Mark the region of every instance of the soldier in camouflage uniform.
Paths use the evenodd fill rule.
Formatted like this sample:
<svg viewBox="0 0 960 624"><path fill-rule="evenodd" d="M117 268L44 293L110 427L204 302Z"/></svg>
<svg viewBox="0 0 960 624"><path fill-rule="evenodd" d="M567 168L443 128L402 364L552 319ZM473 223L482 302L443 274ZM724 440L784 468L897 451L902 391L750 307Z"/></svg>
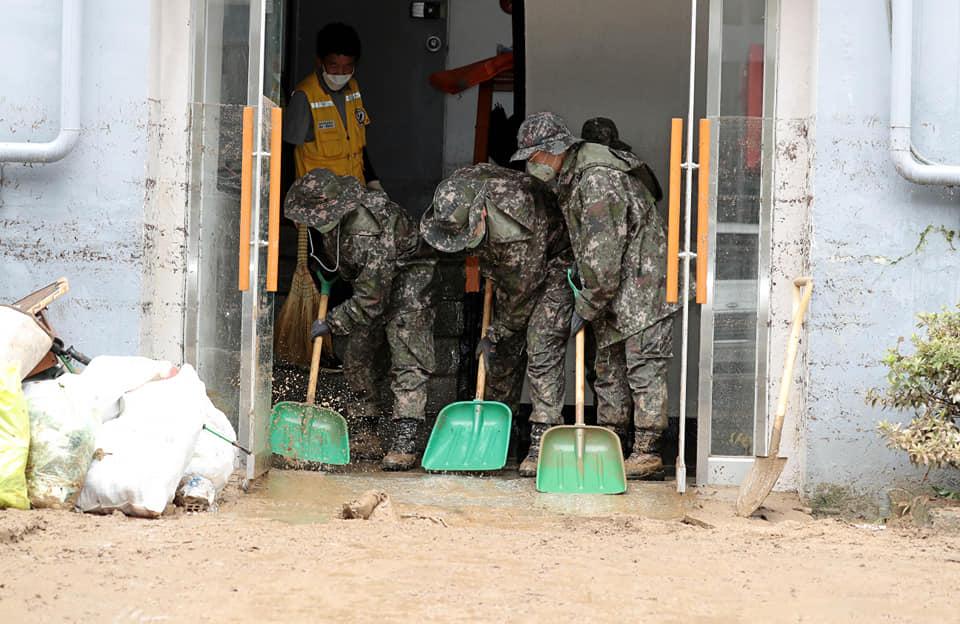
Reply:
<svg viewBox="0 0 960 624"><path fill-rule="evenodd" d="M332 310L324 321L314 322L312 337L331 334L349 337L345 357L345 372L356 397L347 407L347 417L351 422L351 441L357 449L378 449L380 444L376 429L379 412L376 402L378 378L375 373L376 356L385 339L390 351L390 382L393 395L394 438L381 466L386 470L408 470L416 464L416 443L419 426L423 422L428 380L435 367L432 289L436 259L434 252L420 240L416 226L401 208L380 191L366 190L353 177L336 175L325 169L313 169L291 186L285 201L285 213L288 218L316 229L322 237L324 268L335 271L353 286L353 296Z"/></svg>
<svg viewBox="0 0 960 624"><path fill-rule="evenodd" d="M577 331L586 321L592 324L597 343L595 389L599 422L625 437L632 416L635 429L633 451L625 463L629 478L662 478L663 467L659 452L659 443L667 424L667 368L672 349L672 307L665 302L666 236L652 195L635 174L641 164L632 154L575 138L560 118L552 113L538 113L528 116L518 132L519 149L513 160L527 160L527 171L545 181L557 180L559 199L570 235L582 285L571 319L571 331Z"/></svg>
<svg viewBox="0 0 960 624"><path fill-rule="evenodd" d="M431 246L443 252L457 253L468 249L479 257L481 273L495 283L495 305L490 328L480 343L488 361L487 397L506 402L515 413L519 405L525 360L532 406L530 451L520 466L521 476L535 477L542 433L551 426L562 423L561 413L564 401L564 360L573 305L572 293L566 283L566 271L573 261L568 235L554 195L539 181L524 173L489 164L480 164L458 170L439 185L432 204L421 220L421 234Z"/></svg>
<svg viewBox="0 0 960 624"><path fill-rule="evenodd" d="M632 147L620 139L618 128L613 120L603 117L596 117L588 120L583 124L580 135L584 142L598 143L619 151L632 152Z"/></svg>

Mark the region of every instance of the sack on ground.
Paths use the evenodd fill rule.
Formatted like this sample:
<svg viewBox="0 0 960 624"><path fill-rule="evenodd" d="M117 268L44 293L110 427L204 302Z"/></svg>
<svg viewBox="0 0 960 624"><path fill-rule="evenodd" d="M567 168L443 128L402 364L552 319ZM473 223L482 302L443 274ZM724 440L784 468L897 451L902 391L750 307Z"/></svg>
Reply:
<svg viewBox="0 0 960 624"><path fill-rule="evenodd" d="M178 374L168 379L150 382L124 396L123 415L103 424L97 436L98 458L93 461L77 504L81 511L107 513L118 510L128 515L156 518L160 516L167 504L173 500L177 487L192 456L203 424L205 393L204 386L191 366L185 364Z"/></svg>
<svg viewBox="0 0 960 624"><path fill-rule="evenodd" d="M25 474L30 438L29 418L25 399L21 387L19 362L5 362L0 362L0 508L10 507L20 509L29 509Z"/></svg>
<svg viewBox="0 0 960 624"><path fill-rule="evenodd" d="M80 375L83 381L83 390L89 394L89 400L103 423L118 416L123 408L122 396L150 382L167 378L176 374L176 368L171 362L135 356L96 356Z"/></svg>
<svg viewBox="0 0 960 624"><path fill-rule="evenodd" d="M209 432L205 431L199 435L191 460L184 473L184 480L196 475L209 480L218 492L225 487L236 465L236 448ZM237 435L228 419L204 394L203 399L203 422L209 428L232 441L237 441Z"/></svg>
<svg viewBox="0 0 960 624"><path fill-rule="evenodd" d="M92 462L100 420L85 390L85 381L82 375L65 374L55 379L23 384L28 407L30 422L30 448L26 471L27 488L31 506L35 508L55 508L72 509L83 486L86 474Z"/></svg>

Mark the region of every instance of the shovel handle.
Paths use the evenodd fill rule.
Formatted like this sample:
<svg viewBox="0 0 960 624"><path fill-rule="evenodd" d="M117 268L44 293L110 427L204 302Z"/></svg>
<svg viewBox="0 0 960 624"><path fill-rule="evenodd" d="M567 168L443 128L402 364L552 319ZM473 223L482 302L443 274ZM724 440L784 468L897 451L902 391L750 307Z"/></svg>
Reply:
<svg viewBox="0 0 960 624"><path fill-rule="evenodd" d="M793 300L794 308L791 326L791 332L780 387L776 413L771 435L770 446L767 453L768 457L778 457L779 448L788 399L792 383L794 365L798 350L801 330L805 315L812 295L813 281L811 277L797 277L793 283Z"/></svg>
<svg viewBox="0 0 960 624"><path fill-rule="evenodd" d="M331 279L327 279L323 273L324 272L318 270L316 273L321 286L320 290L321 296L329 296L333 285L340 277L335 276ZM323 336L323 344L321 348L321 355L324 349L333 356L334 353L331 335Z"/></svg>
<svg viewBox="0 0 960 624"><path fill-rule="evenodd" d="M316 396L316 387L319 369L320 356L322 351L323 337L314 338L313 343L309 382L307 393L306 403L313 404ZM322 292L321 294L318 315L318 320L324 321L327 315L329 296L329 292Z"/></svg>
<svg viewBox="0 0 960 624"><path fill-rule="evenodd" d="M585 328L582 326L575 336L576 354L575 404L575 409L576 425L581 428L585 423L584 415L585 391ZM573 291L575 299L580 296L580 290L576 285L573 279L573 268L567 268L567 280L569 285ZM580 451L578 450L578 461L582 461L582 457ZM578 449L583 449L578 443ZM582 433L578 430L578 436Z"/></svg>
<svg viewBox="0 0 960 624"><path fill-rule="evenodd" d="M485 336L491 321L491 315L494 286L492 279L487 278L485 284L481 330L481 339ZM484 397L486 374L485 359L481 353L478 363L476 391L476 401L482 401Z"/></svg>
<svg viewBox="0 0 960 624"><path fill-rule="evenodd" d="M581 328L577 333L575 338L576 348L576 371L575 394L575 406L576 426L584 426L585 364L585 328Z"/></svg>
<svg viewBox="0 0 960 624"><path fill-rule="evenodd" d="M252 455L252 452L238 443L230 439L211 428L206 425L203 425L202 429L212 434L216 437L226 442L232 446L242 451L248 455Z"/></svg>
<svg viewBox="0 0 960 624"><path fill-rule="evenodd" d="M332 287L338 279L338 276L334 276L332 279L328 279L323 272L318 270L316 274L321 286L320 291L321 295L329 296L331 292Z"/></svg>

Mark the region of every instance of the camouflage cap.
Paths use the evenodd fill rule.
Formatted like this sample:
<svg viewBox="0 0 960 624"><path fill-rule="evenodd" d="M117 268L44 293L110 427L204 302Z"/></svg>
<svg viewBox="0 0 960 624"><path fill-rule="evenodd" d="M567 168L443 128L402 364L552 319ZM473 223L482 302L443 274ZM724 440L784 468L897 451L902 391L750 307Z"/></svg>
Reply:
<svg viewBox="0 0 960 624"><path fill-rule="evenodd" d="M562 118L554 113L548 112L540 112L529 115L523 122L518 131L518 150L511 156L511 161L526 160L535 152L540 151L548 152L552 154L562 154L570 148L583 140L572 135Z"/></svg>
<svg viewBox="0 0 960 624"><path fill-rule="evenodd" d="M425 241L431 246L438 250L449 253L454 253L477 246L482 240L486 230L483 212L484 203L483 188L485 180L478 178L454 175L440 183L435 193L433 201L421 218L420 231Z"/></svg>
<svg viewBox="0 0 960 624"><path fill-rule="evenodd" d="M356 178L349 176L338 176L327 169L317 168L310 171L295 182L288 191L284 204L284 215L297 223L313 227L324 233L333 230L345 216L357 208L363 197L363 189Z"/></svg>
<svg viewBox="0 0 960 624"><path fill-rule="evenodd" d="M626 151L632 151L632 147L628 144L620 140L618 129L614 121L608 118L602 117L596 117L586 121L583 125L581 132L581 137L586 141L601 144L617 150Z"/></svg>

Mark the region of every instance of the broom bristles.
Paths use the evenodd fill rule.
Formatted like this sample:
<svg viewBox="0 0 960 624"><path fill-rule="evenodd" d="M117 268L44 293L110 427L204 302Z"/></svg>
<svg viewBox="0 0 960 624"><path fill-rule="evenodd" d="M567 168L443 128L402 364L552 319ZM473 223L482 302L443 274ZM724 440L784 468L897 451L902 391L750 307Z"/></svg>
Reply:
<svg viewBox="0 0 960 624"><path fill-rule="evenodd" d="M299 225L298 255L296 268L292 277L289 294L280 311L276 321L275 344L275 353L277 357L289 363L309 367L312 353L312 341L310 337L310 328L317 315L320 296L307 266L307 229Z"/></svg>

